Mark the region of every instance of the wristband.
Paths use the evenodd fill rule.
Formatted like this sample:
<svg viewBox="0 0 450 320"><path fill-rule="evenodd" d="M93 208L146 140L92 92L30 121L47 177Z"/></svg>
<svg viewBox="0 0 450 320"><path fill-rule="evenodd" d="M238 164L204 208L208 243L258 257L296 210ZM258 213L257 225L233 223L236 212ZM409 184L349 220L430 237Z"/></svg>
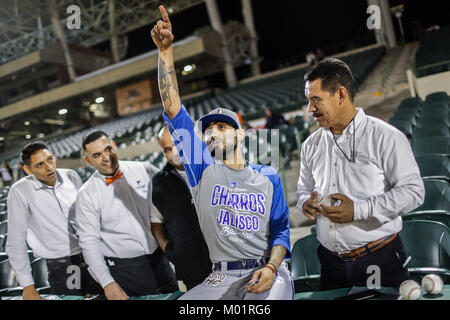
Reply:
<svg viewBox="0 0 450 320"><path fill-rule="evenodd" d="M269 268L272 272L274 277L276 276L276 272L274 268L267 264L263 267Z"/></svg>
<svg viewBox="0 0 450 320"><path fill-rule="evenodd" d="M274 265L276 264L271 261L267 261L269 262L266 264L271 264L274 268L276 272L277 274L279 269L279 268L276 267L278 266Z"/></svg>

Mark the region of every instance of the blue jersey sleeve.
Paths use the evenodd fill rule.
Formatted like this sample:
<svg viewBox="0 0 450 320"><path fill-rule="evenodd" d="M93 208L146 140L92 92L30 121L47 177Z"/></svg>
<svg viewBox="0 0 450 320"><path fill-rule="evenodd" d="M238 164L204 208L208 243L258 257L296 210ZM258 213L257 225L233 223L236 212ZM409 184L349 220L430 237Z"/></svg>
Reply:
<svg viewBox="0 0 450 320"><path fill-rule="evenodd" d="M273 186L273 193L271 209L269 218L270 224L270 230L269 245L270 249L276 245L281 245L285 247L287 251L285 258L289 258L291 256L290 249L290 235L289 212L288 206L285 200L283 186L280 177L275 169L269 166L261 165L251 165L253 169L258 171L269 179Z"/></svg>
<svg viewBox="0 0 450 320"><path fill-rule="evenodd" d="M182 160L191 187L197 186L201 179L203 171L214 161L204 142L199 139L195 132L193 122L184 105L182 105L180 111L171 121L165 111L163 115L165 120L168 124L168 127L175 145Z"/></svg>

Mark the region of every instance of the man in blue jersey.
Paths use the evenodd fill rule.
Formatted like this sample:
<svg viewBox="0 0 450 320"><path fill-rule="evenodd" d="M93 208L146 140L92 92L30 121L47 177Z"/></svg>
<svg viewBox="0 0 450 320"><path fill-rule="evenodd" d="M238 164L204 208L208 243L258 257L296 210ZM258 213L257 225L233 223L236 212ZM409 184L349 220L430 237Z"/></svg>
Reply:
<svg viewBox="0 0 450 320"><path fill-rule="evenodd" d="M159 52L158 77L161 96L164 108L164 116L175 144L184 164L199 218L199 224L209 249L210 257L213 263L213 272L200 284L188 291L182 298L187 299L293 299L293 285L291 275L283 259L290 254L290 239L288 209L284 196L281 180L274 168L262 165L250 165L244 161L240 147L245 135L240 126L237 115L230 110L218 108L201 118L198 123L198 129L203 135L203 141L196 136L193 122L180 100L173 60L173 35L170 21L164 6L159 6L163 19L158 21L151 33Z"/></svg>

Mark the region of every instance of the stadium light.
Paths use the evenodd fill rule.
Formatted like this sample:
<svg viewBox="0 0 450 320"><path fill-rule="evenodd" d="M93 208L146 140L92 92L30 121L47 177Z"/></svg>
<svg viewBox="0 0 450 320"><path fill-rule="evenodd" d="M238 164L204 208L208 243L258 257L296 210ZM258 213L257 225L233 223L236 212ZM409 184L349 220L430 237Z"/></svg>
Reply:
<svg viewBox="0 0 450 320"><path fill-rule="evenodd" d="M30 122L29 121L25 121L24 124L25 126L29 126L30 124Z"/></svg>
<svg viewBox="0 0 450 320"><path fill-rule="evenodd" d="M28 139L31 139L31 134L30 136L29 134L25 136L27 140Z"/></svg>
<svg viewBox="0 0 450 320"><path fill-rule="evenodd" d="M60 109L58 112L59 115L63 115L67 113L69 111L67 109L63 108L64 109Z"/></svg>
<svg viewBox="0 0 450 320"><path fill-rule="evenodd" d="M181 75L187 75L193 72L196 68L195 64L191 64L193 65L188 65L184 66L184 67L181 73L183 74Z"/></svg>
<svg viewBox="0 0 450 320"><path fill-rule="evenodd" d="M38 136L40 138L42 138L46 135L43 133L39 133Z"/></svg>
<svg viewBox="0 0 450 320"><path fill-rule="evenodd" d="M4 137L0 137L0 141L4 141Z"/></svg>
<svg viewBox="0 0 450 320"><path fill-rule="evenodd" d="M104 97L100 97L102 96L98 97L95 99L95 102L99 104L100 103L104 102Z"/></svg>

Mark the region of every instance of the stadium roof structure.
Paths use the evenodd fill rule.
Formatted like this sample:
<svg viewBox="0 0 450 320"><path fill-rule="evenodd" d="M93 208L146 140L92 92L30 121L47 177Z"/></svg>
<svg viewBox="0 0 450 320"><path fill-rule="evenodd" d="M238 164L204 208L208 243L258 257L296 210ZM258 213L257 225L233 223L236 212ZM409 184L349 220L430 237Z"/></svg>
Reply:
<svg viewBox="0 0 450 320"><path fill-rule="evenodd" d="M52 25L52 9L54 8L63 25L66 25L66 21L73 11L68 10L69 6L76 5L80 9L81 19L80 30L63 28L66 40L70 44L75 44L86 47L90 47L110 39L113 33L118 37L120 47L121 36L131 31L146 25L158 19L160 15L158 7L162 1L156 0L122 0L118 1L106 0L0 0L0 65L21 57L27 54L44 48L57 42L58 38ZM166 0L165 5L169 12L178 12L203 2L203 0Z"/></svg>

